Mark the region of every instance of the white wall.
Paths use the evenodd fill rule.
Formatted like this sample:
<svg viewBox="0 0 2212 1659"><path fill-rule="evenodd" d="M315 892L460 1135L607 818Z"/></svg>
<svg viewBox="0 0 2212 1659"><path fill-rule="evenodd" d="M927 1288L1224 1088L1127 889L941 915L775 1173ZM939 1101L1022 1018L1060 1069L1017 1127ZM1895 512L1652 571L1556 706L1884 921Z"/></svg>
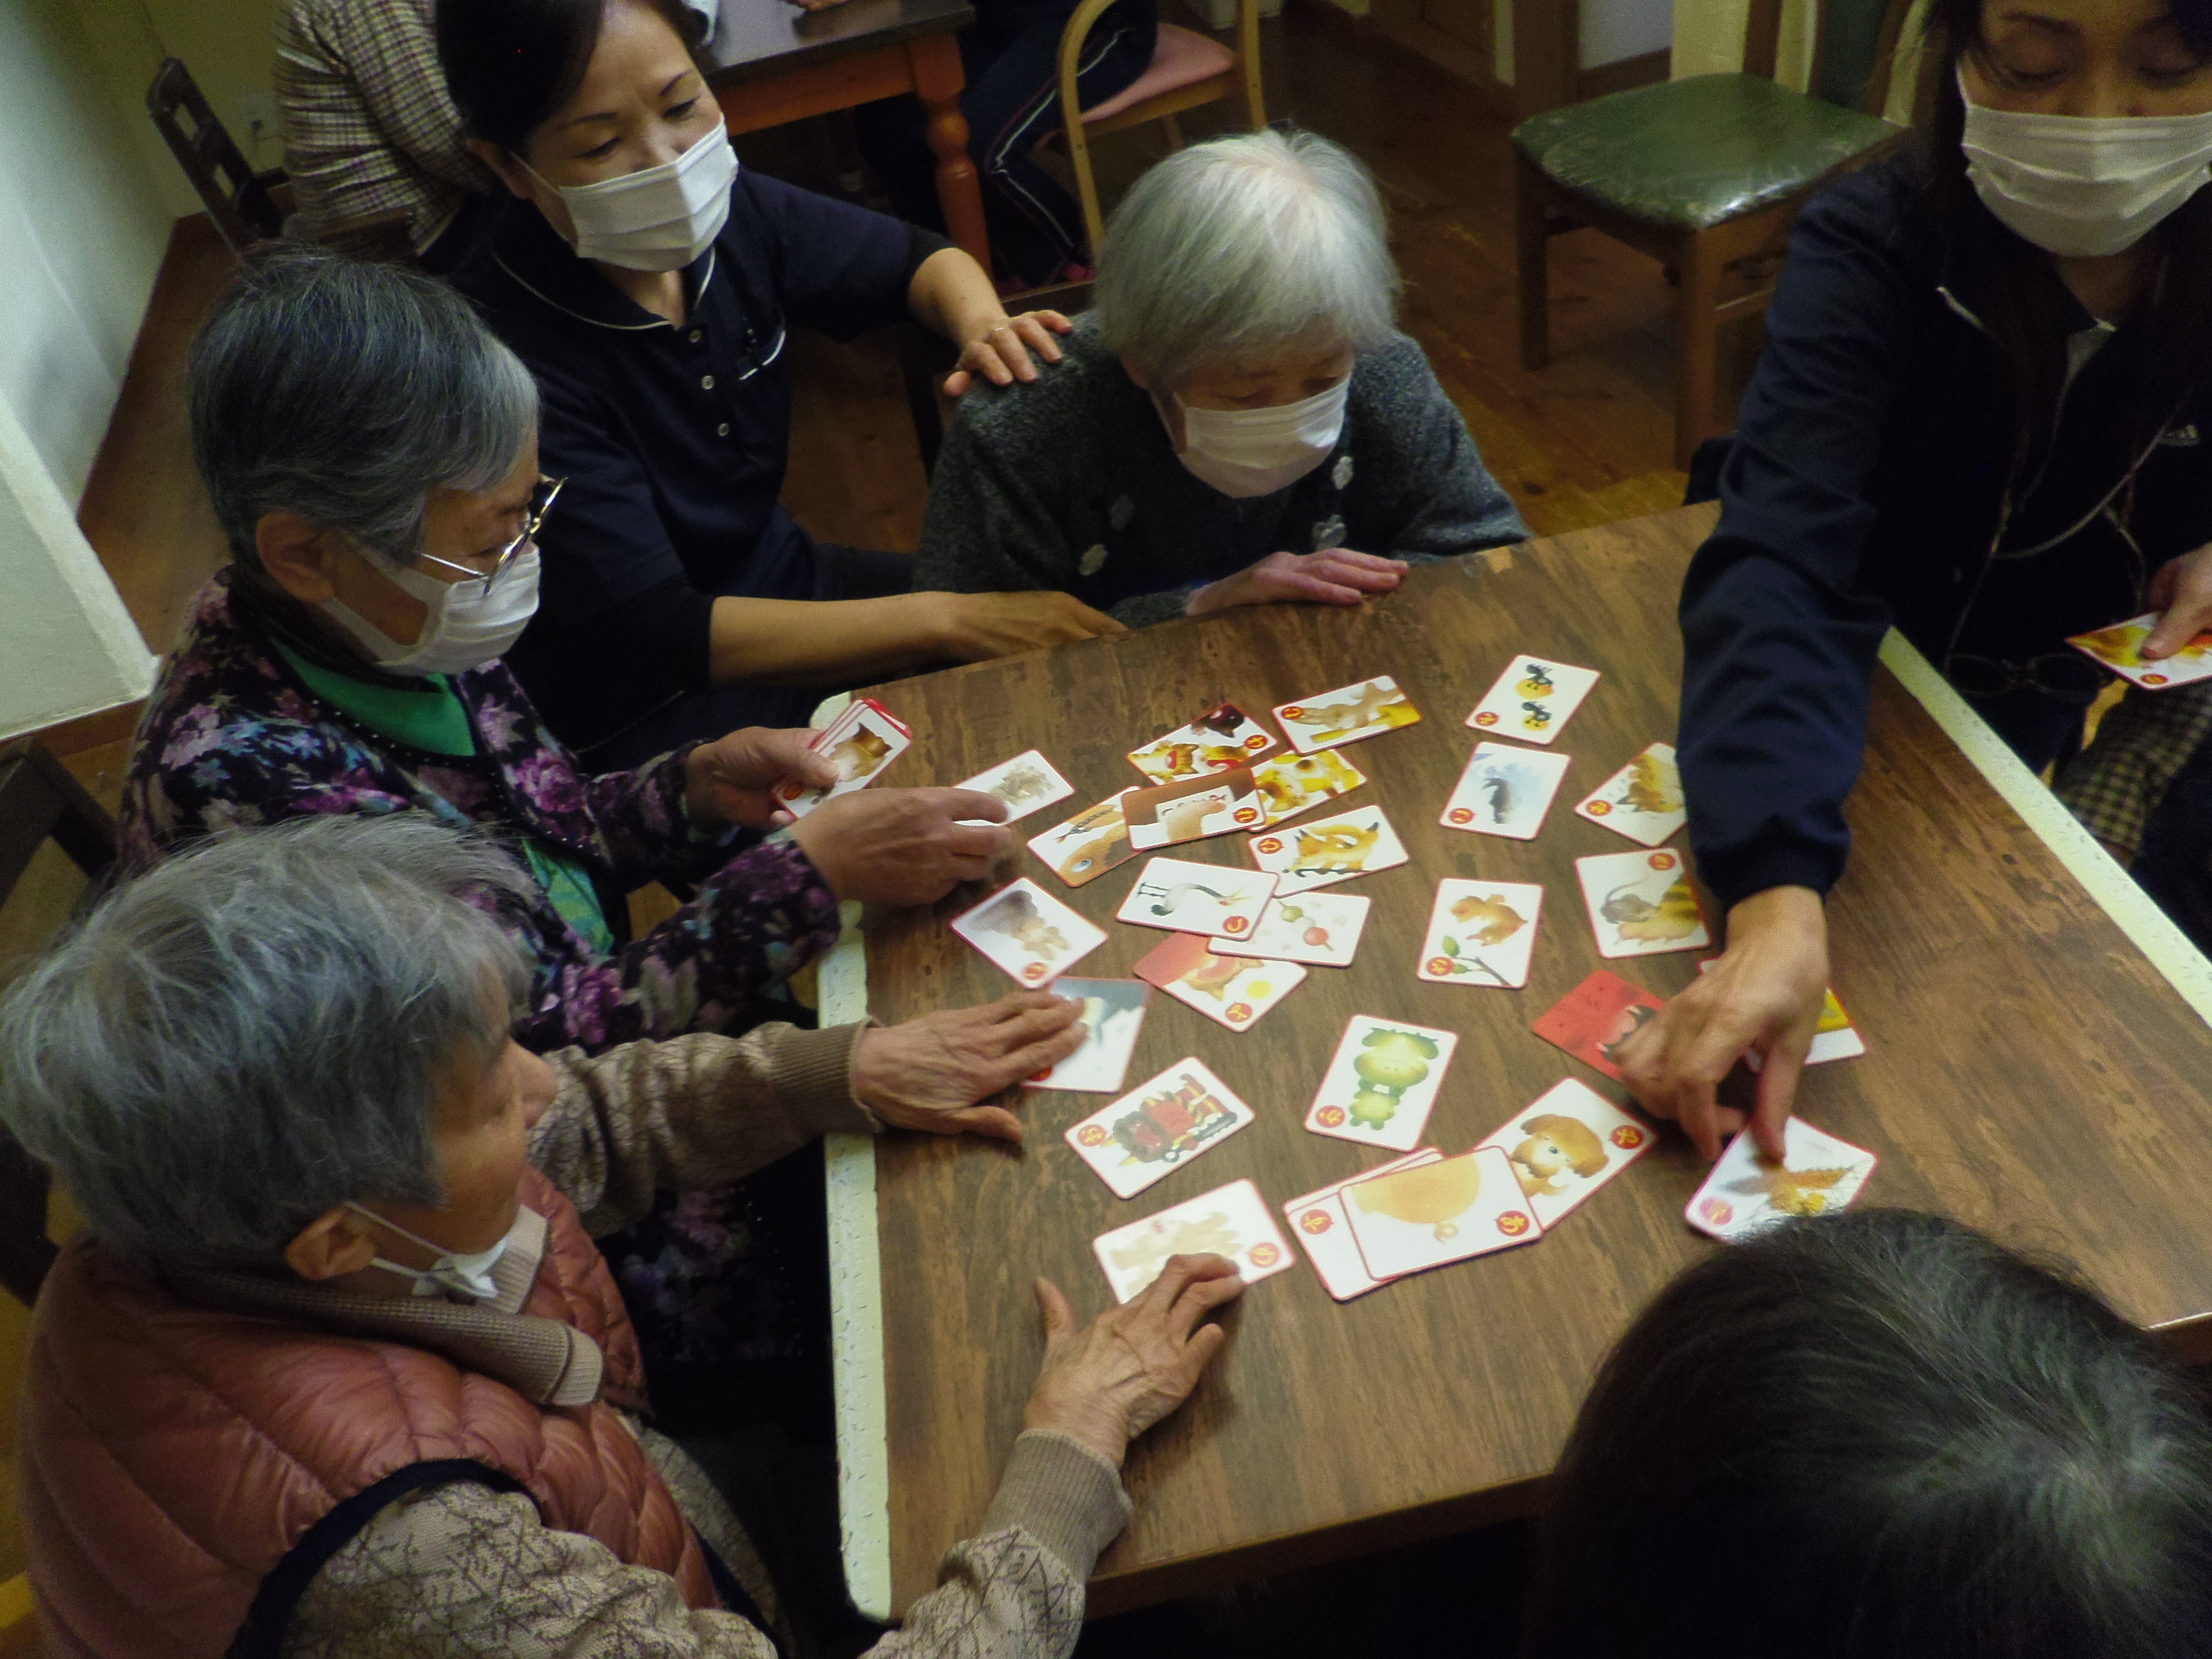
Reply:
<svg viewBox="0 0 2212 1659"><path fill-rule="evenodd" d="M1674 29L1674 0L1581 0L1578 18L1579 64L1587 70L1668 49Z"/></svg>

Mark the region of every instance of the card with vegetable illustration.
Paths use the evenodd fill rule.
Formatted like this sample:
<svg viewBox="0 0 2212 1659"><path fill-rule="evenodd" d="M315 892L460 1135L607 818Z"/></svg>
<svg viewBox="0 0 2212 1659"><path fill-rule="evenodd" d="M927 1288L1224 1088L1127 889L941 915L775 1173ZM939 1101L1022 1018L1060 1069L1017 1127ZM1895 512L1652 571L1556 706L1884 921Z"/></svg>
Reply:
<svg viewBox="0 0 2212 1659"><path fill-rule="evenodd" d="M1350 1020L1305 1118L1304 1127L1319 1134L1403 1152L1418 1146L1456 1047L1456 1032L1358 1014Z"/></svg>

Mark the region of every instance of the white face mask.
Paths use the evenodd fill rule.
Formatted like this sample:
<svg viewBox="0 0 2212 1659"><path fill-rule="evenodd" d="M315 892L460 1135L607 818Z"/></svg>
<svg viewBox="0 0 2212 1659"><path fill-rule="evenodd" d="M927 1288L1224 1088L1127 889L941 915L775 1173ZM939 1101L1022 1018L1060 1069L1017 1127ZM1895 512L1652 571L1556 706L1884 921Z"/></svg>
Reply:
<svg viewBox="0 0 2212 1659"><path fill-rule="evenodd" d="M1266 495L1285 488L1322 464L1334 449L1341 432L1351 379L1348 374L1328 391L1297 403L1270 408L1217 410L1192 408L1177 397L1186 437L1178 458L1192 474L1224 495L1239 499Z"/></svg>
<svg viewBox="0 0 2212 1659"><path fill-rule="evenodd" d="M453 1292L478 1302L495 1301L500 1291L492 1276L494 1267L530 1223L530 1212L522 1209L507 1234L487 1250L462 1254L450 1252L356 1202L347 1206L402 1237L434 1253L436 1260L427 1268L412 1268L381 1257L374 1258L371 1266L413 1280L412 1296L441 1297Z"/></svg>
<svg viewBox="0 0 2212 1659"><path fill-rule="evenodd" d="M2212 176L2212 114L2176 117L2082 118L1993 110L1966 102L1963 142L1970 178L1984 204L2003 224L2030 242L2063 258L2102 257L2124 252L2191 198Z"/></svg>
<svg viewBox="0 0 2212 1659"><path fill-rule="evenodd" d="M526 170L560 197L574 222L575 251L586 258L641 271L671 271L686 267L703 253L728 220L732 189L740 165L724 127L698 139L671 162L581 186L553 185L523 163Z"/></svg>
<svg viewBox="0 0 2212 1659"><path fill-rule="evenodd" d="M526 546L486 594L481 580L447 583L412 569L376 567L386 579L424 602L428 610L417 640L410 646L395 641L336 598L321 602L320 608L336 620L381 668L412 675L453 674L478 668L504 654L521 635L538 608L540 562L535 544Z"/></svg>

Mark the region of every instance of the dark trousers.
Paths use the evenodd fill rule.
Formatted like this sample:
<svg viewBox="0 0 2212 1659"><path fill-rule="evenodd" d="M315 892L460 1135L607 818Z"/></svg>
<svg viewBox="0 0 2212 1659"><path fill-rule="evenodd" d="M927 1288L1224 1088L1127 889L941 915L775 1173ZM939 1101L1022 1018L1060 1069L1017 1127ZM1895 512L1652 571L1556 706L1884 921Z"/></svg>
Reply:
<svg viewBox="0 0 2212 1659"><path fill-rule="evenodd" d="M2148 821L2130 873L2203 952L2212 956L2212 739L2202 744L2178 773Z"/></svg>

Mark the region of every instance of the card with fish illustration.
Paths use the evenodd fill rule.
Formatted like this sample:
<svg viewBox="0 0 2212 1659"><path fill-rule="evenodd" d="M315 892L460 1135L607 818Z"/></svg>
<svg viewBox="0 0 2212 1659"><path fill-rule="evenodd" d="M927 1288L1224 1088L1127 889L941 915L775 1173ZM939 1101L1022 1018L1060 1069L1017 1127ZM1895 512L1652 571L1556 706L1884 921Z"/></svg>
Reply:
<svg viewBox="0 0 2212 1659"><path fill-rule="evenodd" d="M1685 802L1674 747L1655 741L1574 808L1577 813L1646 847L1656 847L1671 837L1686 823Z"/></svg>
<svg viewBox="0 0 2212 1659"><path fill-rule="evenodd" d="M1106 941L1106 933L1026 878L1019 878L951 921L951 929L1024 987L1039 987L1055 978Z"/></svg>
<svg viewBox="0 0 2212 1659"><path fill-rule="evenodd" d="M1249 769L1237 766L1177 782L1136 788L1124 799L1123 808L1131 848L1142 851L1184 843L1231 832L1252 830L1265 823L1261 802Z"/></svg>
<svg viewBox="0 0 2212 1659"><path fill-rule="evenodd" d="M1309 970L1301 964L1270 958L1247 958L1215 954L1205 937L1181 933L1134 963L1133 973L1232 1030L1247 1030L1305 979Z"/></svg>
<svg viewBox="0 0 2212 1659"><path fill-rule="evenodd" d="M1382 734L1418 721L1421 717L1391 676L1381 676L1277 708L1273 712L1294 749L1307 754Z"/></svg>
<svg viewBox="0 0 2212 1659"><path fill-rule="evenodd" d="M1459 1040L1455 1032L1358 1014L1350 1019L1304 1120L1304 1127L1314 1133L1401 1151L1417 1147Z"/></svg>
<svg viewBox="0 0 2212 1659"><path fill-rule="evenodd" d="M1791 1218L1827 1214L1846 1208L1856 1196L1878 1164L1875 1155L1816 1128L1797 1117L1785 1123L1785 1158L1778 1167L1760 1156L1748 1131L1736 1133L1685 1210L1690 1226L1727 1243Z"/></svg>
<svg viewBox="0 0 2212 1659"><path fill-rule="evenodd" d="M1119 921L1164 930L1232 938L1249 937L1276 884L1269 873L1157 857L1146 865L1116 915Z"/></svg>
<svg viewBox="0 0 2212 1659"><path fill-rule="evenodd" d="M1682 854L1662 848L1650 852L1627 852L1577 859L1577 872L1601 956L1611 958L1654 955L1709 946L1711 939Z"/></svg>
<svg viewBox="0 0 2212 1659"><path fill-rule="evenodd" d="M1276 896L1281 896L1324 887L1407 863L1407 851L1380 806L1370 805L1306 823L1255 836L1248 844L1255 866L1277 877Z"/></svg>
<svg viewBox="0 0 2212 1659"><path fill-rule="evenodd" d="M2154 612L2065 641L2136 685L2154 691L2212 678L2212 629L2199 634L2166 659L2146 662L2140 655L2140 648L2164 613Z"/></svg>
<svg viewBox="0 0 2212 1659"><path fill-rule="evenodd" d="M1866 1052L1866 1043L1831 988L1825 989L1823 1003L1814 1035L1802 1064L1813 1065L1861 1056ZM1747 1050L1742 1057L1747 1068L1755 1073L1763 1068L1763 1057L1754 1050ZM1709 972L1717 965L1717 958L1698 963L1699 974Z"/></svg>
<svg viewBox="0 0 2212 1659"><path fill-rule="evenodd" d="M1256 1114L1195 1057L1183 1059L1071 1127L1064 1133L1067 1144L1117 1196L1127 1200L1253 1121Z"/></svg>
<svg viewBox="0 0 2212 1659"><path fill-rule="evenodd" d="M1454 1157L1356 1181L1340 1190L1346 1218L1370 1276L1386 1279L1539 1240L1544 1230L1524 1198L1506 1154L1486 1146Z"/></svg>
<svg viewBox="0 0 2212 1659"><path fill-rule="evenodd" d="M1027 847L1054 872L1064 884L1074 888L1085 885L1135 856L1135 849L1129 845L1124 811L1125 798L1135 791L1131 787L1030 840Z"/></svg>
<svg viewBox="0 0 2212 1659"><path fill-rule="evenodd" d="M1126 1304L1152 1285L1172 1255L1215 1254L1231 1259L1246 1285L1290 1269L1296 1261L1252 1181L1241 1179L1161 1212L1152 1218L1101 1236L1093 1247L1118 1303Z"/></svg>
<svg viewBox="0 0 2212 1659"><path fill-rule="evenodd" d="M1527 985L1543 893L1539 884L1449 878L1439 883L1416 975L1431 982L1516 988Z"/></svg>
<svg viewBox="0 0 2212 1659"><path fill-rule="evenodd" d="M1343 1206L1342 1190L1357 1182L1440 1160L1443 1155L1434 1147L1422 1149L1360 1175L1349 1177L1285 1203L1281 1208L1286 1221L1330 1297L1344 1302L1379 1287L1386 1281L1370 1275L1354 1240Z"/></svg>
<svg viewBox="0 0 2212 1659"><path fill-rule="evenodd" d="M1149 1000L1151 988L1140 981L1064 977L1048 987L1056 995L1080 1002L1085 1036L1083 1046L1049 1069L1027 1080L1024 1087L1113 1093L1121 1092Z"/></svg>
<svg viewBox="0 0 2212 1659"><path fill-rule="evenodd" d="M1264 823L1274 825L1365 785L1366 775L1342 757L1330 750L1307 755L1285 754L1262 761L1252 768L1253 781L1260 794Z"/></svg>
<svg viewBox="0 0 2212 1659"><path fill-rule="evenodd" d="M1002 822L1011 823L1074 793L1074 789L1040 751L1033 749L991 768L955 787L994 796L1006 805L1009 814Z"/></svg>
<svg viewBox="0 0 2212 1659"><path fill-rule="evenodd" d="M1224 702L1210 709L1188 724L1129 752L1128 759L1155 784L1179 781L1252 762L1280 746L1273 734L1235 704Z"/></svg>
<svg viewBox="0 0 2212 1659"><path fill-rule="evenodd" d="M1514 839L1534 840L1572 760L1569 755L1536 751L1486 740L1476 746L1438 821L1446 827Z"/></svg>
<svg viewBox="0 0 2212 1659"><path fill-rule="evenodd" d="M1304 894L1271 899L1249 939L1217 937L1210 944L1216 954L1269 957L1338 968L1352 965L1368 916L1370 901L1361 896L1326 894Z"/></svg>
<svg viewBox="0 0 2212 1659"><path fill-rule="evenodd" d="M809 787L793 777L776 785L774 793L778 806L801 818L825 801L868 787L913 742L911 730L872 698L856 698L808 744L811 749L827 757L838 769L839 781L826 789Z"/></svg>
<svg viewBox="0 0 2212 1659"><path fill-rule="evenodd" d="M1565 1079L1478 1145L1504 1152L1540 1224L1547 1231L1658 1143L1656 1130L1578 1081Z"/></svg>
<svg viewBox="0 0 2212 1659"><path fill-rule="evenodd" d="M1618 1056L1621 1045L1666 1006L1663 999L1607 971L1597 969L1532 1024L1534 1033L1570 1054L1617 1080L1623 1079Z"/></svg>
<svg viewBox="0 0 2212 1659"><path fill-rule="evenodd" d="M1484 732L1537 744L1553 743L1570 718L1601 678L1599 672L1525 654L1514 657L1464 722Z"/></svg>

